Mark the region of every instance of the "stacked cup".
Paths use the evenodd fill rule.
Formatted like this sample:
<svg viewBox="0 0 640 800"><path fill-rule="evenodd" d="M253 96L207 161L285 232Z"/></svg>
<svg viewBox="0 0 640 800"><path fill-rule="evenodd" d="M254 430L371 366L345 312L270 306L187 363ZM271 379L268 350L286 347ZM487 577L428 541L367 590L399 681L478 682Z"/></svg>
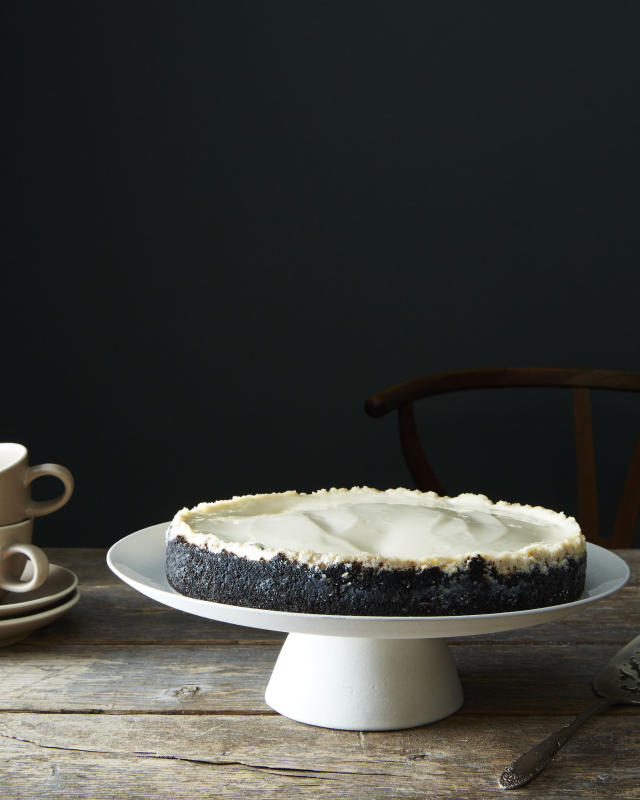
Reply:
<svg viewBox="0 0 640 800"><path fill-rule="evenodd" d="M32 630L46 623L60 614L43 617L42 607L64 598L74 590L78 579L66 569L50 564L44 552L32 542L34 518L51 513L67 503L73 491L74 479L69 470L61 465L48 463L29 467L27 450L23 445L14 443L0 443L0 644L9 644L24 636L19 634L28 628L26 635ZM38 501L31 498L31 484L40 476L56 476L63 484L63 492L53 500Z"/></svg>

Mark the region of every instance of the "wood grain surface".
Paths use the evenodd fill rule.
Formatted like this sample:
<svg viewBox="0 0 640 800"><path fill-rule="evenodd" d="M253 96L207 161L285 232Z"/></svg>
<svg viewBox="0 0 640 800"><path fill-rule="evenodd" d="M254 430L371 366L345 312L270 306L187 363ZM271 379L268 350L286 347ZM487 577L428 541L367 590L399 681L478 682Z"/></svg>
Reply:
<svg viewBox="0 0 640 800"><path fill-rule="evenodd" d="M352 732L323 729L296 723L273 712L264 702L264 690L284 635L204 620L160 606L121 583L106 567L104 550L50 548L50 559L75 571L80 580L82 599L66 616L15 645L0 650L0 798L190 798L390 798L490 798L506 796L496 783L502 767L593 701L592 676L620 646L640 631L640 551L619 551L632 568L632 581L618 593L561 622L511 632L450 640L465 692L465 704L457 714L429 726L394 732ZM540 777L514 796L538 798L611 798L640 800L640 708L618 705L588 722Z"/></svg>

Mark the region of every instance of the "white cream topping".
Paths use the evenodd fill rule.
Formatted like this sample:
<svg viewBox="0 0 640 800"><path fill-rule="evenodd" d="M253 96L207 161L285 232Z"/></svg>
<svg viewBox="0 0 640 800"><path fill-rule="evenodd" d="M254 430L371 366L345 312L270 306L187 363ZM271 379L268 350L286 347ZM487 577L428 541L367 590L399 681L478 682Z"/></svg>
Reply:
<svg viewBox="0 0 640 800"><path fill-rule="evenodd" d="M451 571L476 553L494 562L502 572L527 568L541 560L559 562L569 554L580 556L584 553L584 539L574 519L546 509L499 502L494 504L482 495L465 494L450 498L404 489L381 491L364 487L322 490L311 494L285 493L236 497L231 500L200 504L191 510L183 509L175 517L167 534L169 539L181 535L188 543L217 552L225 550L250 559L271 558L279 553L306 563L319 566L332 563L356 561L385 568L438 566Z"/></svg>

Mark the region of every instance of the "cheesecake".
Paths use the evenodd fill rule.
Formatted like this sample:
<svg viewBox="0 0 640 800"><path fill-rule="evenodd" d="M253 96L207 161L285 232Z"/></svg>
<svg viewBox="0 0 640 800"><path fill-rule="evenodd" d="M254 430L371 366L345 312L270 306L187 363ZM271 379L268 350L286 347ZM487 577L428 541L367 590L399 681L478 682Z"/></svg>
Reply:
<svg viewBox="0 0 640 800"><path fill-rule="evenodd" d="M400 488L383 491L366 487L300 493L293 491L235 497L179 510L167 529L165 546L167 579L172 588L185 596L227 604L280 611L320 614L378 616L437 616L497 613L555 605L575 600L583 594L586 569L586 544L576 520L558 511L501 501L493 503L484 495L464 493L454 498Z"/></svg>

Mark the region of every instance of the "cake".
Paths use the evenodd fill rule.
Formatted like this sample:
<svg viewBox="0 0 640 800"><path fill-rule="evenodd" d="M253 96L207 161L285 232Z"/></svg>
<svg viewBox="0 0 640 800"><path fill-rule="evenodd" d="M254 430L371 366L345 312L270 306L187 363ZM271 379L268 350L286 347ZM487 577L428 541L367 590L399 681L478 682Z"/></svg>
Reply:
<svg viewBox="0 0 640 800"><path fill-rule="evenodd" d="M545 508L491 501L483 495L465 494L450 498L401 488L382 491L365 487L304 493L290 492L242 496L183 509L176 514L166 533L166 573L169 584L178 592L189 597L246 607L319 614L393 616L431 616L494 613L553 605L576 600L583 593L586 568L586 543L575 519Z"/></svg>

